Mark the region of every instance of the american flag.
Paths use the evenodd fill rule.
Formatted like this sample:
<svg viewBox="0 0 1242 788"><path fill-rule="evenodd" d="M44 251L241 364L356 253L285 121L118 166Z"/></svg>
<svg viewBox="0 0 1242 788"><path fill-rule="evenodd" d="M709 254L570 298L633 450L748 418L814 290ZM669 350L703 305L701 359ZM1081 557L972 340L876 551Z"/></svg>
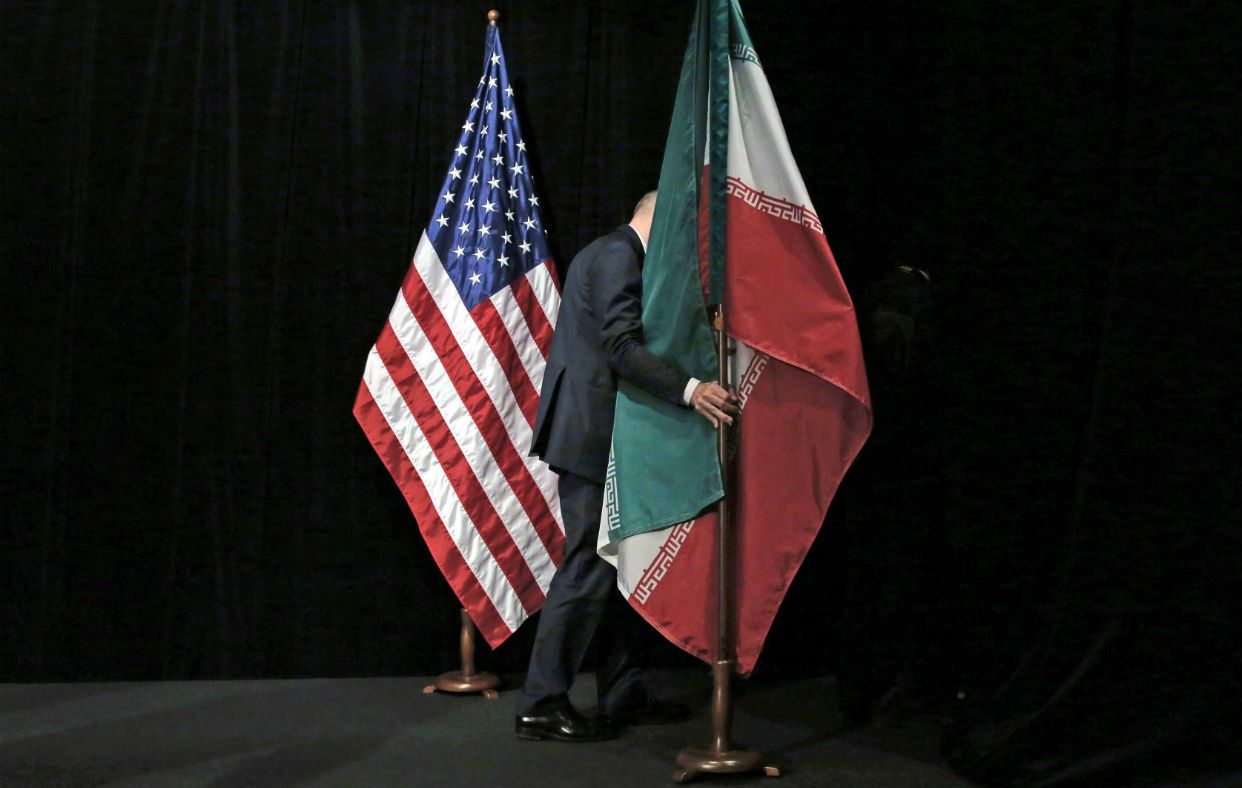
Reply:
<svg viewBox="0 0 1242 788"><path fill-rule="evenodd" d="M541 461L528 456L540 387L561 299L531 176L527 148L519 126L497 25L488 26L485 63L432 215L381 334L370 351L353 413L403 493L439 567L488 642L495 647L540 607L563 552L563 529L554 473Z"/></svg>

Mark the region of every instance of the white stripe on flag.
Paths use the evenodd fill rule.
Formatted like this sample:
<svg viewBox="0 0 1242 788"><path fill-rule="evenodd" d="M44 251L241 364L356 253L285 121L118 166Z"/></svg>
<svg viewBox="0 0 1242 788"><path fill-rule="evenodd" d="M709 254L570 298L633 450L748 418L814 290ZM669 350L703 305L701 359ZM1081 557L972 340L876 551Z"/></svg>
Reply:
<svg viewBox="0 0 1242 788"><path fill-rule="evenodd" d="M492 295L491 300L518 352L519 359L536 392L540 391L545 363L542 355L532 335L528 324L514 296L511 288L504 288Z"/></svg>
<svg viewBox="0 0 1242 788"><path fill-rule="evenodd" d="M430 499L448 534L494 607L511 630L516 630L526 615L518 596L461 505L450 482L392 378L385 367L377 348L373 346L367 360L363 380L393 433L401 445L424 486Z"/></svg>
<svg viewBox="0 0 1242 788"><path fill-rule="evenodd" d="M533 440L533 429L518 408L502 407L501 403L512 403L516 398L500 364L462 301L458 292L424 232L415 253L414 264L427 289L483 388L497 408L507 435L531 474L537 481L541 493L554 513L559 514L559 503L555 494L555 481L544 486L552 471L542 461L527 455Z"/></svg>
<svg viewBox="0 0 1242 788"><path fill-rule="evenodd" d="M527 279L537 300L550 323L555 326L560 304L560 295L549 268L553 263L549 261L544 264L538 266L527 273ZM538 386L542 384L542 372Z"/></svg>
<svg viewBox="0 0 1242 788"><path fill-rule="evenodd" d="M546 362L514 297L511 288L505 288L494 295L491 300L502 320L504 326L518 351L520 360L536 392L540 392L546 366ZM556 475L542 460L526 456L533 436L533 432L524 445L518 445L518 449L531 473L544 498L548 502L558 525L563 529ZM555 311L548 319L555 321Z"/></svg>
<svg viewBox="0 0 1242 788"><path fill-rule="evenodd" d="M728 175L737 178L770 196L814 209L790 149L785 131L766 76L758 63L730 57L730 91Z"/></svg>
<svg viewBox="0 0 1242 788"><path fill-rule="evenodd" d="M541 590L546 594L555 567L538 536L537 531L496 461L437 353L432 342L414 316L403 294L399 294L389 317L390 325L418 374L423 380L427 391L462 453L462 457L474 473L485 493L536 579ZM477 354L464 344L461 349L468 359ZM477 341L487 347L480 334ZM451 464L447 458L440 458L442 463ZM509 391L506 380L504 391Z"/></svg>

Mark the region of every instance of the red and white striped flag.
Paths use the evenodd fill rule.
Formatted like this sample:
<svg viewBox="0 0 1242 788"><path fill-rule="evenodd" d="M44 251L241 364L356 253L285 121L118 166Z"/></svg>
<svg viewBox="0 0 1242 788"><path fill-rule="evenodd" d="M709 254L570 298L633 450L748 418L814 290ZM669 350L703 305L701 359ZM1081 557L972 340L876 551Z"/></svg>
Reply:
<svg viewBox="0 0 1242 788"><path fill-rule="evenodd" d="M546 591L562 555L564 534L554 473L541 461L528 456L540 387L560 301L559 286L548 250L497 27L489 24L484 68L434 210L385 325L370 352L353 413L403 493L438 566L490 645L499 645L542 605Z"/></svg>

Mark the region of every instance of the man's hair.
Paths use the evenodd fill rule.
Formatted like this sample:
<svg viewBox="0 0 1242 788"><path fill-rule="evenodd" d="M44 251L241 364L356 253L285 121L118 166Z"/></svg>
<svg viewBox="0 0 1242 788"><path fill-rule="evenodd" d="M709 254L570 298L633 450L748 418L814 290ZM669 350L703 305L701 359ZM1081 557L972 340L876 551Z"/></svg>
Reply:
<svg viewBox="0 0 1242 788"><path fill-rule="evenodd" d="M645 209L649 208L655 203L657 196L657 190L652 190L643 195L634 207L633 215L636 215Z"/></svg>

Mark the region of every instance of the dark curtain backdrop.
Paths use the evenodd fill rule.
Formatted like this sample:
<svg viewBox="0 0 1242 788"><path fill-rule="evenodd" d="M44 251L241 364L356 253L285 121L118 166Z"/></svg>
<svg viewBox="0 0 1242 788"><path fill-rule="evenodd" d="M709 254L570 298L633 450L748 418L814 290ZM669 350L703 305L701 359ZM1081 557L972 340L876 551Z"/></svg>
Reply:
<svg viewBox="0 0 1242 788"><path fill-rule="evenodd" d="M955 720L944 750L963 773L988 784L1207 782L1238 770L1242 523L1239 517L1238 240L1239 14L1231 2L925 3L751 0L742 3L809 190L860 310L876 403L877 426L779 615L756 677L836 672L843 709L854 722L930 709ZM481 64L487 4L173 0L114 3L51 0L0 5L3 352L0 679L22 681L438 673L454 662L457 609L397 491L349 413L366 354L385 317L431 207ZM501 2L503 38L553 250L562 267L593 236L625 220L635 199L654 184L693 2ZM898 264L929 271L931 297L912 299L892 286ZM530 631L483 658L493 670L522 670ZM654 663L687 664L653 639L648 645Z"/></svg>

